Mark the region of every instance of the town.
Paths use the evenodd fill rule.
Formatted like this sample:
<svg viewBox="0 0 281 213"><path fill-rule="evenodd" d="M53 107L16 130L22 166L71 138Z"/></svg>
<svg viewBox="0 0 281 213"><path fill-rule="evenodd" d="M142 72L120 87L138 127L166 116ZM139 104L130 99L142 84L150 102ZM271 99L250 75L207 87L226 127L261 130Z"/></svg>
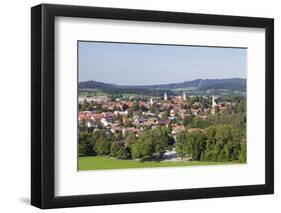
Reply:
<svg viewBox="0 0 281 213"><path fill-rule="evenodd" d="M79 151L79 156L88 156L93 155L110 156L119 159L140 159L141 161L162 160L189 161L237 161L245 161L245 156L241 159L240 152L246 145L246 114L246 101L244 96L195 96L191 95L189 96L183 91L181 95L170 94L164 91L162 96L157 96L134 94L124 94L116 97L109 94L97 95L79 95L78 99ZM221 128L223 132L230 129L233 135L233 129L242 129L239 134L239 142L229 149L230 153L218 154L213 158L212 155L213 150L206 150L211 148L206 134L214 128ZM190 133L199 134L203 134L203 138L201 142L195 142L198 144L202 142L202 150L191 150L190 146L185 146L185 136L189 137ZM153 144L146 152L146 144L149 139L156 138L150 143ZM241 127L241 121L245 123ZM232 141L234 136L230 135ZM103 140L100 140L102 134Z"/></svg>
<svg viewBox="0 0 281 213"><path fill-rule="evenodd" d="M219 97L212 96L210 101L210 97L197 97L191 96L189 102L184 91L182 96L167 97L167 93L164 93L163 97L154 97L146 98L138 96L131 96L128 98L117 98L113 100L106 96L88 97L79 96L79 125L83 127L84 126L94 131L96 129L104 129L109 132L114 133L122 132L123 138L129 132L134 133L136 137L139 137L144 129L171 125L173 135L185 130L184 122L189 118L198 118L205 120L210 114L214 114L219 112L223 112L228 109L229 111L233 106L237 105L237 102L215 102ZM80 110L86 106L88 110Z"/></svg>

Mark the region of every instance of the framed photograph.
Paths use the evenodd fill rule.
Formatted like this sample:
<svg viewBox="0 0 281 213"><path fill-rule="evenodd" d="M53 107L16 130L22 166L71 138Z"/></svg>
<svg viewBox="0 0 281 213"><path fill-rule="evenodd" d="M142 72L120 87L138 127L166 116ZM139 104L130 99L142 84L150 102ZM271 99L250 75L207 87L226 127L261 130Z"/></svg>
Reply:
<svg viewBox="0 0 281 213"><path fill-rule="evenodd" d="M31 204L40 208L52 208L192 199L267 194L274 193L274 20L270 18L245 17L111 8L43 4L31 8L31 77L32 114L31 167Z"/></svg>

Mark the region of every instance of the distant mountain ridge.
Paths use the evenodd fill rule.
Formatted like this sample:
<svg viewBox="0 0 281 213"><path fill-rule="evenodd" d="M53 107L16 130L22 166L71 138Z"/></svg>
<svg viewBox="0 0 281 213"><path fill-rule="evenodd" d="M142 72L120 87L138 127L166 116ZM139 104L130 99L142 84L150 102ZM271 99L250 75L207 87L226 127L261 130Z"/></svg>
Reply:
<svg viewBox="0 0 281 213"><path fill-rule="evenodd" d="M159 90L192 90L205 91L211 89L225 89L230 90L245 91L246 89L246 79L240 78L229 78L225 79L198 79L190 81L187 81L179 83L174 83L154 85L135 85L137 86L129 85L121 85L106 83L95 81L89 81L79 82L78 86L80 90L81 89L91 89L102 90L125 89L136 89Z"/></svg>

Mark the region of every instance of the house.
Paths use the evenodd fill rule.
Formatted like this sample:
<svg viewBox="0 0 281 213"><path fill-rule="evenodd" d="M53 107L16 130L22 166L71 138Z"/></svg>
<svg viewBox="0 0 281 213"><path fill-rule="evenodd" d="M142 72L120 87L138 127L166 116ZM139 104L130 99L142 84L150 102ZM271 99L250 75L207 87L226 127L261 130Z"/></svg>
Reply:
<svg viewBox="0 0 281 213"><path fill-rule="evenodd" d="M222 111L226 110L226 105L224 103L220 103L219 106L219 110Z"/></svg>
<svg viewBox="0 0 281 213"><path fill-rule="evenodd" d="M139 105L144 107L148 109L150 107L149 104L148 104L145 102L140 102Z"/></svg>
<svg viewBox="0 0 281 213"><path fill-rule="evenodd" d="M187 110L185 109L180 109L178 113L180 118L184 119L187 115L186 116Z"/></svg>
<svg viewBox="0 0 281 213"><path fill-rule="evenodd" d="M173 105L173 109L176 113L177 112L182 108L180 104L175 104Z"/></svg>
<svg viewBox="0 0 281 213"><path fill-rule="evenodd" d="M172 134L175 135L185 130L185 127L182 125L178 125L174 126L172 130Z"/></svg>
<svg viewBox="0 0 281 213"><path fill-rule="evenodd" d="M109 126L112 122L112 119L108 118L103 118L102 117L101 122L105 127Z"/></svg>
<svg viewBox="0 0 281 213"><path fill-rule="evenodd" d="M177 96L173 98L173 102L176 104L183 104L187 101L185 100L181 97L181 96Z"/></svg>
<svg viewBox="0 0 281 213"><path fill-rule="evenodd" d="M158 115L159 118L162 119L160 118L165 118L167 115L167 113L165 112L160 112Z"/></svg>
<svg viewBox="0 0 281 213"><path fill-rule="evenodd" d="M90 121L86 122L87 127L90 128L97 128L98 127L98 123L95 121Z"/></svg>
<svg viewBox="0 0 281 213"><path fill-rule="evenodd" d="M143 115L146 116L155 116L155 113L151 113L150 111L146 112L143 112Z"/></svg>
<svg viewBox="0 0 281 213"><path fill-rule="evenodd" d="M134 134L138 137L142 134L141 130L133 127L127 127L129 128L124 128L122 131L123 138L127 133L129 133L130 132Z"/></svg>
<svg viewBox="0 0 281 213"><path fill-rule="evenodd" d="M201 120L205 120L209 117L206 115L199 115L196 117L203 119Z"/></svg>
<svg viewBox="0 0 281 213"><path fill-rule="evenodd" d="M100 122L103 117L101 114L97 113L98 114L93 114L92 116L95 121Z"/></svg>
<svg viewBox="0 0 281 213"><path fill-rule="evenodd" d="M191 132L204 131L202 129L198 128L192 128L188 129L188 132L193 133Z"/></svg>
<svg viewBox="0 0 281 213"><path fill-rule="evenodd" d="M167 118L171 121L175 120L177 117L173 116L170 116Z"/></svg>
<svg viewBox="0 0 281 213"><path fill-rule="evenodd" d="M201 102L196 102L191 106L198 108L198 107L202 107L202 106Z"/></svg>
<svg viewBox="0 0 281 213"><path fill-rule="evenodd" d="M192 108L191 111L193 115L197 116L197 115L199 111L199 109L196 109Z"/></svg>
<svg viewBox="0 0 281 213"><path fill-rule="evenodd" d="M123 128L119 126L115 126L117 125L113 126L111 124L111 129L109 130L113 133L122 132L123 130Z"/></svg>
<svg viewBox="0 0 281 213"><path fill-rule="evenodd" d="M110 99L106 96L97 96L95 99L96 102L101 103L108 102L109 100Z"/></svg>
<svg viewBox="0 0 281 213"><path fill-rule="evenodd" d="M120 115L127 115L128 113L128 111L126 110L124 111L114 111L114 114L115 116Z"/></svg>
<svg viewBox="0 0 281 213"><path fill-rule="evenodd" d="M126 110L124 111L119 111L119 115L128 115L128 111Z"/></svg>
<svg viewBox="0 0 281 213"><path fill-rule="evenodd" d="M143 124L146 120L146 119L142 117L138 117L134 119L133 124L137 126L142 125L143 125Z"/></svg>
<svg viewBox="0 0 281 213"><path fill-rule="evenodd" d="M85 103L86 100L87 102L86 97L79 97L78 99L78 103Z"/></svg>
<svg viewBox="0 0 281 213"><path fill-rule="evenodd" d="M93 120L92 117L92 113L89 111L81 111L83 112L79 112L78 115L78 120L80 121L84 121Z"/></svg>
<svg viewBox="0 0 281 213"><path fill-rule="evenodd" d="M162 126L166 126L171 122L169 120L157 120L156 123L156 125Z"/></svg>
<svg viewBox="0 0 281 213"><path fill-rule="evenodd" d="M150 127L154 125L156 123L154 122L156 121L152 120L148 119L150 120L145 120L143 123L144 126Z"/></svg>
<svg viewBox="0 0 281 213"><path fill-rule="evenodd" d="M112 112L103 112L101 113L104 118L107 117L112 117L112 118L116 115Z"/></svg>
<svg viewBox="0 0 281 213"><path fill-rule="evenodd" d="M176 114L174 109L171 109L169 114L170 114L171 117L175 117L175 113Z"/></svg>

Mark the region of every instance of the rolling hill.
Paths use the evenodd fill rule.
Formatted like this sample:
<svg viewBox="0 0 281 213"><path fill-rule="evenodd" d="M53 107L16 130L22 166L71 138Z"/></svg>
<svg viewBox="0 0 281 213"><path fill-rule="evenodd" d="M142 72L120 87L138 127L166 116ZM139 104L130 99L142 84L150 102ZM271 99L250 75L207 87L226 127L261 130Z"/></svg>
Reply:
<svg viewBox="0 0 281 213"><path fill-rule="evenodd" d="M136 90L138 89L143 90L165 90L169 91L190 90L197 91L218 90L241 91L246 91L246 79L238 78L229 78L227 79L199 79L177 83L164 84L154 85L120 85L101 82L95 81L89 81L79 82L79 90L87 89L108 91L109 90L116 90L120 89L127 90L131 90L129 89Z"/></svg>

